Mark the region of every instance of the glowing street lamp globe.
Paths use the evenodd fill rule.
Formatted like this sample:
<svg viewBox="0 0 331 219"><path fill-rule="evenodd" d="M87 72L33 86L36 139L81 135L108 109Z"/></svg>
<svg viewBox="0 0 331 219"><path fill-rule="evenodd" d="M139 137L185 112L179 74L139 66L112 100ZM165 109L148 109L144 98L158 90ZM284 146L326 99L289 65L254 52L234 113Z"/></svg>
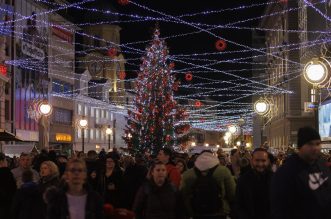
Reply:
<svg viewBox="0 0 331 219"><path fill-rule="evenodd" d="M106 130L106 134L109 135L111 135L113 132L111 128L107 128Z"/></svg>
<svg viewBox="0 0 331 219"><path fill-rule="evenodd" d="M46 116L50 114L52 110L52 106L48 103L41 103L39 107L39 110L41 114Z"/></svg>
<svg viewBox="0 0 331 219"><path fill-rule="evenodd" d="M320 60L320 59L315 58L313 59L305 65L304 70L304 77L306 81L314 85L319 85L321 84L327 79L328 75L328 69L325 63Z"/></svg>
<svg viewBox="0 0 331 219"><path fill-rule="evenodd" d="M231 133L230 132L226 132L225 135L228 139L229 138L231 137Z"/></svg>
<svg viewBox="0 0 331 219"><path fill-rule="evenodd" d="M80 119L79 122L79 126L82 128L86 128L88 124L88 121L85 119Z"/></svg>
<svg viewBox="0 0 331 219"><path fill-rule="evenodd" d="M235 134L238 130L237 131L237 126L233 125L228 128L230 129L228 129L231 134Z"/></svg>
<svg viewBox="0 0 331 219"><path fill-rule="evenodd" d="M264 115L268 113L270 108L269 103L266 101L262 99L260 100L258 100L254 105L254 110L257 114Z"/></svg>

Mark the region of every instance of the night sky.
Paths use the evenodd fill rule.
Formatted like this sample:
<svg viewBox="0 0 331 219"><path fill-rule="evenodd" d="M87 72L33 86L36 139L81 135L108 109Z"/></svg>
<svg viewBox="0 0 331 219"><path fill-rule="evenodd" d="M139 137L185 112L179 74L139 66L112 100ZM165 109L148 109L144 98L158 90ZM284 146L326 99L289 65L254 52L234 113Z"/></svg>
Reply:
<svg viewBox="0 0 331 219"><path fill-rule="evenodd" d="M136 0L133 2L146 6L151 9L173 16L178 16L183 14L231 8L235 8L241 6L246 6L268 2L265 0L254 1L240 0L233 0L229 1L219 0L153 0ZM146 21L130 23L120 22L117 24L122 28L121 33L121 44L150 40L156 23L159 24L161 31L161 37L169 36L197 31L197 29L181 23L177 24L172 22L160 21ZM171 55L201 53L218 52L215 48L215 42L219 39L209 34L203 32L198 34L182 37L171 38L166 40ZM181 18L188 22L194 22L212 25L223 25L248 19L261 16L265 8L265 5L260 6L247 9L231 10L220 13ZM125 14L136 14L142 16L148 16L158 18L165 17L159 14L138 7L138 6L131 4L124 6L118 4L117 0L98 0L93 3L83 5L92 8L97 8L103 10L110 10ZM252 30L244 30L220 28L212 30L213 33L226 39L252 47L251 38ZM250 64L242 64L220 63L211 67L224 71L230 70L233 73L243 77L251 77L251 71L237 72L233 70L248 69L252 68ZM124 16L115 17L111 16L108 17L102 14L91 13L87 13L84 18L92 22L112 20L123 21L133 20ZM204 73L195 72L201 70L205 71L205 69L198 68L193 73L208 79L221 80L232 80L236 78L216 72ZM209 56L193 57L198 58L218 60L227 60L235 58L241 58L241 54L221 54ZM129 78L134 78L139 70L138 66L134 66L127 64L126 68ZM260 19L234 25L238 27L255 27L259 24ZM228 43L226 51L240 50L245 48ZM176 62L176 71L186 72L181 70L192 66ZM76 21L81 21L81 11L74 10L72 14ZM130 45L135 48L144 50L148 43L142 43L140 44ZM126 58L140 58L138 54L124 54ZM195 64L207 64L207 62L196 60L192 61L186 60ZM209 81L194 77L192 83ZM140 60L129 61L136 65L140 65ZM186 93L190 91L181 88L180 93ZM178 74L178 78L184 81L183 74ZM227 100L228 98L224 97L220 98L214 97L218 100ZM244 56L250 56L250 53L245 53ZM221 83L217 86L223 86ZM248 59L247 62L252 61ZM238 83L243 82L239 80Z"/></svg>

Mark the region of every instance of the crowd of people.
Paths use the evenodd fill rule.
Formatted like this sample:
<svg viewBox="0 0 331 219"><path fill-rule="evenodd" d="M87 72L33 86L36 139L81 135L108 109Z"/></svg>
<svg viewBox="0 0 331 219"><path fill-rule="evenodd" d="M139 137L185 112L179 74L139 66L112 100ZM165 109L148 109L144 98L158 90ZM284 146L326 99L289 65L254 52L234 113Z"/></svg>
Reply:
<svg viewBox="0 0 331 219"><path fill-rule="evenodd" d="M224 219L324 219L331 218L331 177L330 166L325 157L321 156L321 140L319 134L313 128L305 127L298 130L298 151L285 154L272 155L267 148L260 147L251 152L241 149L233 149L228 155L220 149L217 154L207 150L195 155L177 154L168 148L162 148L155 157L148 154L140 154L133 156L121 154L114 150L110 153L90 151L86 154L80 152L70 157L58 155L53 151L44 151L36 155L22 153L19 158L9 158L0 152L0 219L101 219L106 218L115 219L119 218L124 219Z"/></svg>

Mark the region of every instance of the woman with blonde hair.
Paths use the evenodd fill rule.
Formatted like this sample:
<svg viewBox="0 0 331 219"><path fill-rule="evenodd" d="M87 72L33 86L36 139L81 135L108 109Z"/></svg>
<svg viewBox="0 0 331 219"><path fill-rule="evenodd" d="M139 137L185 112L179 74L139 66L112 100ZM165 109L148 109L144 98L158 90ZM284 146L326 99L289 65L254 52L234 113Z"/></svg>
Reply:
<svg viewBox="0 0 331 219"><path fill-rule="evenodd" d="M50 161L43 161L40 167L40 178L41 176L39 183L40 190L42 194L50 187L54 186L56 187L58 186L60 182L59 175L59 170L57 166L54 162Z"/></svg>

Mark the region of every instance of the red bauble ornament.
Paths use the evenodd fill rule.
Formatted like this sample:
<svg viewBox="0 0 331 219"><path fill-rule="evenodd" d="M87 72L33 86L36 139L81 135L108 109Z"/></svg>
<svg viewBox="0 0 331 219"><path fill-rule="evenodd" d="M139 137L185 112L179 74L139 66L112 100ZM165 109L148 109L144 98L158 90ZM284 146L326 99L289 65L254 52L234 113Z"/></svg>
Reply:
<svg viewBox="0 0 331 219"><path fill-rule="evenodd" d="M201 107L202 105L201 101L196 101L195 104L196 107Z"/></svg>
<svg viewBox="0 0 331 219"><path fill-rule="evenodd" d="M174 83L173 85L173 89L174 91L178 91L178 87L179 87L178 83Z"/></svg>
<svg viewBox="0 0 331 219"><path fill-rule="evenodd" d="M121 71L120 73L119 71L119 77L122 81L123 80L126 78L126 72L125 71Z"/></svg>
<svg viewBox="0 0 331 219"><path fill-rule="evenodd" d="M108 55L109 57L114 58L117 54L117 49L113 47L114 48L110 48L108 51Z"/></svg>
<svg viewBox="0 0 331 219"><path fill-rule="evenodd" d="M0 64L0 73L5 76L7 75L7 68L4 64Z"/></svg>
<svg viewBox="0 0 331 219"><path fill-rule="evenodd" d="M129 4L129 0L117 0L118 4L122 5L123 6L128 5Z"/></svg>
<svg viewBox="0 0 331 219"><path fill-rule="evenodd" d="M110 216L114 214L114 207L110 204L107 203L106 205L105 203L103 207L104 213L106 216Z"/></svg>
<svg viewBox="0 0 331 219"><path fill-rule="evenodd" d="M218 51L224 51L226 49L227 45L226 41L222 40L218 40L217 42L216 40L215 46Z"/></svg>
<svg viewBox="0 0 331 219"><path fill-rule="evenodd" d="M153 133L154 133L155 129L155 127L153 126L151 127L150 128L150 132Z"/></svg>
<svg viewBox="0 0 331 219"><path fill-rule="evenodd" d="M169 135L167 135L165 139L167 142L171 141L171 136Z"/></svg>
<svg viewBox="0 0 331 219"><path fill-rule="evenodd" d="M175 63L173 62L172 61L169 65L169 66L172 70L175 66Z"/></svg>
<svg viewBox="0 0 331 219"><path fill-rule="evenodd" d="M192 73L188 72L190 73L186 73L185 75L185 79L186 81L190 81L194 78L193 77Z"/></svg>

